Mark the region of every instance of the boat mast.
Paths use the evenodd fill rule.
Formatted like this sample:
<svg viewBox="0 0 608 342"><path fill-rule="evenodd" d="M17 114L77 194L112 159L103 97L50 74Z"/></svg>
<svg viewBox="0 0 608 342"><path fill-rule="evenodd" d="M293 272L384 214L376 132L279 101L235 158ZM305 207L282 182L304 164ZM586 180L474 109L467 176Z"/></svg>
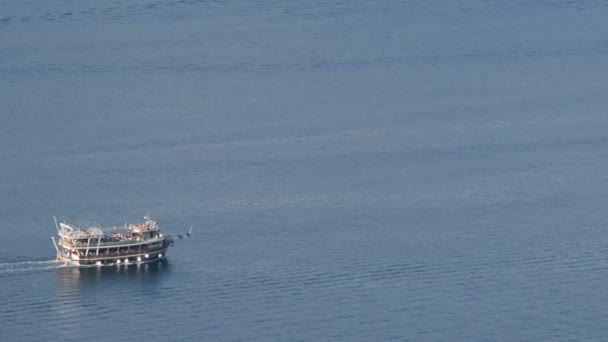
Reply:
<svg viewBox="0 0 608 342"><path fill-rule="evenodd" d="M55 248L56 248L57 254L57 260L59 260L59 258L60 252L54 237L51 237L52 240Z"/></svg>
<svg viewBox="0 0 608 342"><path fill-rule="evenodd" d="M90 235L87 241L87 248L85 254L85 256L88 256L90 245L91 239Z"/></svg>

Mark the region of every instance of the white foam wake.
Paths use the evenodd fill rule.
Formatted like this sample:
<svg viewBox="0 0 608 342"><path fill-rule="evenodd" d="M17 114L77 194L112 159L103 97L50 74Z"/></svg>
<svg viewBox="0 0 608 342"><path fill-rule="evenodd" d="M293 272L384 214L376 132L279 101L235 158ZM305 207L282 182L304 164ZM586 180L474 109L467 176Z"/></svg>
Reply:
<svg viewBox="0 0 608 342"><path fill-rule="evenodd" d="M4 263L0 263L0 274L10 273L15 272L39 271L58 268L67 266L64 261L56 260L47 260L43 261L25 261Z"/></svg>

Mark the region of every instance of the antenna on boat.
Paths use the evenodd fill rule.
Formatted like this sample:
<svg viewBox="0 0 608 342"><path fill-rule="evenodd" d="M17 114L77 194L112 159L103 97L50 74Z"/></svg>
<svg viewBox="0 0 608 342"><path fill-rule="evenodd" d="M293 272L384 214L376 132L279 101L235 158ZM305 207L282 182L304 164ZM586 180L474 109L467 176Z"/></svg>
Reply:
<svg viewBox="0 0 608 342"><path fill-rule="evenodd" d="M55 216L53 216L55 224L57 230L59 231L59 227Z"/></svg>

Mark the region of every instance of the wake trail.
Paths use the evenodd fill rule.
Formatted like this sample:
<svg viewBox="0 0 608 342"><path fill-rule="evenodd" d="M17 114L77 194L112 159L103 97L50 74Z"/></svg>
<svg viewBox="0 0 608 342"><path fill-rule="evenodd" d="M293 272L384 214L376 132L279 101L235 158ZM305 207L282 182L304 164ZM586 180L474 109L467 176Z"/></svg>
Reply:
<svg viewBox="0 0 608 342"><path fill-rule="evenodd" d="M59 268L68 267L64 261L56 260L45 260L43 261L25 261L4 263L0 263L0 275L8 273L20 272L35 271L40 271Z"/></svg>

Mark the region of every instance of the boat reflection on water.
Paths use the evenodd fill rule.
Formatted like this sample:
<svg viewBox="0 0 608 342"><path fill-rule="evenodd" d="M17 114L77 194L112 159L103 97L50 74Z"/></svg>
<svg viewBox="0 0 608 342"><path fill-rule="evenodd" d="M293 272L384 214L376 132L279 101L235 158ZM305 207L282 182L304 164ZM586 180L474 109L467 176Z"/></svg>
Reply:
<svg viewBox="0 0 608 342"><path fill-rule="evenodd" d="M113 266L94 266L88 267L68 266L56 269L58 286L64 291L74 290L78 288L88 288L98 286L113 280L127 281L131 283L141 281L151 285L165 278L171 271L171 265L167 259L163 259L155 262L149 263L134 264Z"/></svg>

